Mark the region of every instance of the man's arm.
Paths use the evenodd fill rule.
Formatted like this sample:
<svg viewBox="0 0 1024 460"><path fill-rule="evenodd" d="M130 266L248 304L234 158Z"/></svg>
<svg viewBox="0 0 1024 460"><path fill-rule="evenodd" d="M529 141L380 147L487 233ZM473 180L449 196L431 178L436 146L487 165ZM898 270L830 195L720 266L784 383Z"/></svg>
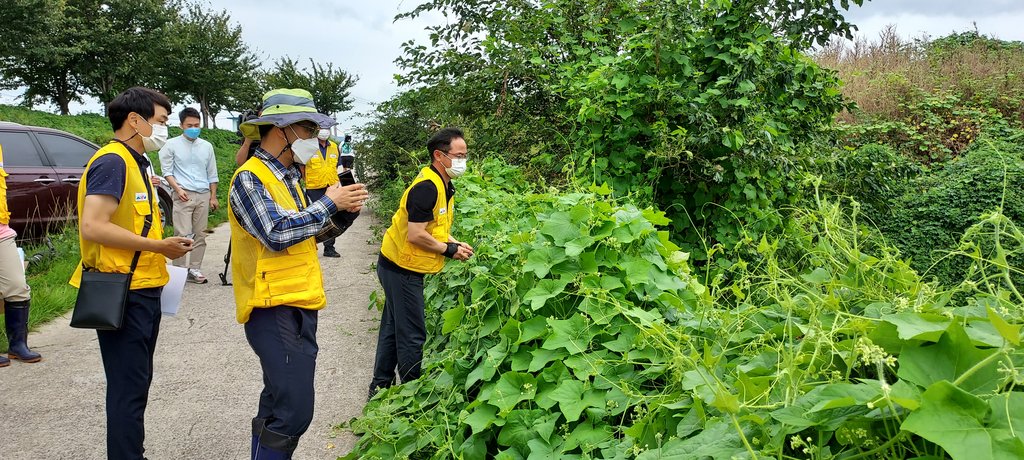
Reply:
<svg viewBox="0 0 1024 460"><path fill-rule="evenodd" d="M211 196L209 202L211 210L217 210L219 206L219 202L217 198L217 189L219 180L217 172L216 156L212 144L206 143L208 150L207 173Z"/></svg>
<svg viewBox="0 0 1024 460"><path fill-rule="evenodd" d="M335 203L326 196L312 203L302 211L294 211L285 209L276 203L264 186L254 174L248 171L242 171L236 176L229 193L230 204L241 227L271 250L280 251L315 236L320 230L325 222L337 209Z"/></svg>
<svg viewBox="0 0 1024 460"><path fill-rule="evenodd" d="M253 141L249 138L245 138L240 146L239 150L236 153L235 159L238 166L242 166L248 159L248 153L251 145Z"/></svg>
<svg viewBox="0 0 1024 460"><path fill-rule="evenodd" d="M181 201L188 201L189 198L187 192L181 188L174 177L175 170L174 167L174 151L170 144L166 144L159 150L159 157L161 165L161 171L168 184L172 189Z"/></svg>
<svg viewBox="0 0 1024 460"><path fill-rule="evenodd" d="M173 237L161 240L153 240L134 233L111 222L111 218L118 207L118 200L108 195L87 195L84 201L80 226L83 239L109 247L138 251L156 252L173 259L179 258L191 250L191 240L179 237Z"/></svg>

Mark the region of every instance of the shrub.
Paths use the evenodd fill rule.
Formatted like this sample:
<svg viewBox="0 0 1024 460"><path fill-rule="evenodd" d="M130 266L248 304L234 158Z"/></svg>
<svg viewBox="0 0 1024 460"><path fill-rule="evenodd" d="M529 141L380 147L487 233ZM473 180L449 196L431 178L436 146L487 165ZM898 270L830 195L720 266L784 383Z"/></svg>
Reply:
<svg viewBox="0 0 1024 460"><path fill-rule="evenodd" d="M944 283L953 283L963 279L970 264L969 259L945 256L952 250L957 248L966 230L985 213L1000 210L1012 220L1024 222L1024 149L1005 143L982 142L963 157L944 166L933 174L921 177L910 182L903 193L891 202L892 215L878 217L878 223L882 231L911 261L912 266L927 276L934 276Z"/></svg>

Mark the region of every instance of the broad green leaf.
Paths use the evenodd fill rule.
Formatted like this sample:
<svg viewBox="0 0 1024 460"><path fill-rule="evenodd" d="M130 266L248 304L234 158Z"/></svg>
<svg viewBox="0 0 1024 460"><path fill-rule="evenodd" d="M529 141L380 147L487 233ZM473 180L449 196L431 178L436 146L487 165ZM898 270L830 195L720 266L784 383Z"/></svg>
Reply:
<svg viewBox="0 0 1024 460"><path fill-rule="evenodd" d="M584 352L588 350L595 333L591 331L586 319L578 313L566 320L558 320L549 318L548 323L552 331L542 345L543 349L554 350L560 348L565 348L571 354L576 354Z"/></svg>
<svg viewBox="0 0 1024 460"><path fill-rule="evenodd" d="M549 414L534 422L534 426L537 432L545 442L551 442L551 436L555 429L560 416L557 412L552 414Z"/></svg>
<svg viewBox="0 0 1024 460"><path fill-rule="evenodd" d="M539 230L540 233L551 237L556 245L561 246L567 242L580 236L581 230L577 225L572 222L570 214L566 212L555 212L548 216Z"/></svg>
<svg viewBox="0 0 1024 460"><path fill-rule="evenodd" d="M498 409L492 405L486 404L482 404L475 409L472 414L471 414L465 418L464 422L472 428L472 433L474 434L482 432L493 424L497 418Z"/></svg>
<svg viewBox="0 0 1024 460"><path fill-rule="evenodd" d="M560 348L553 350L540 348L531 351L533 358L528 367L528 372L535 372L545 368L550 362L564 358L569 355L564 349Z"/></svg>
<svg viewBox="0 0 1024 460"><path fill-rule="evenodd" d="M990 428L1008 430L1013 436L1024 438L1024 392L1011 392L997 395L989 400L989 405L991 409L990 418Z"/></svg>
<svg viewBox="0 0 1024 460"><path fill-rule="evenodd" d="M556 449L556 446L552 446L545 440L535 438L528 441L529 457L528 455L527 460L544 460L557 458L561 458L562 449Z"/></svg>
<svg viewBox="0 0 1024 460"><path fill-rule="evenodd" d="M497 407L502 414L507 413L515 407L519 402L531 399L535 396L537 383L533 375L527 373L513 372L505 372L493 387L493 391L487 401Z"/></svg>
<svg viewBox="0 0 1024 460"><path fill-rule="evenodd" d="M442 314L443 320L442 334L448 334L455 330L462 323L466 310L464 306L460 305L446 311Z"/></svg>
<svg viewBox="0 0 1024 460"><path fill-rule="evenodd" d="M988 316L991 323L1005 340L1015 345L1020 345L1021 325L1012 325L1000 316L990 307L987 310Z"/></svg>
<svg viewBox="0 0 1024 460"><path fill-rule="evenodd" d="M584 447L588 446L595 447L612 437L612 428L605 423L601 422L595 427L590 419L586 419L578 424L571 434L567 436L563 447L565 450L570 451L578 447Z"/></svg>
<svg viewBox="0 0 1024 460"><path fill-rule="evenodd" d="M586 385L580 381L572 379L567 379L562 382L548 395L552 400L557 402L562 415L566 418L568 422L574 422L578 420L583 411L591 407L604 407L606 400L604 396L606 392L599 390L584 390Z"/></svg>
<svg viewBox="0 0 1024 460"><path fill-rule="evenodd" d="M559 409L566 418L568 422L574 422L579 419L581 413L587 406L583 399L584 391L584 383L575 379L572 379L561 382L551 394L550 397L559 404Z"/></svg>
<svg viewBox="0 0 1024 460"><path fill-rule="evenodd" d="M816 268L811 272L806 274L800 275L802 279L813 284L823 284L831 280L832 276L826 269L822 268Z"/></svg>
<svg viewBox="0 0 1024 460"><path fill-rule="evenodd" d="M1013 437L1008 430L985 426L985 420L990 407L985 401L947 381L939 381L929 387L922 396L922 403L919 409L911 413L903 423L901 429L918 435L940 446L955 460L1007 460L1024 458L1024 445L1019 438Z"/></svg>
<svg viewBox="0 0 1024 460"><path fill-rule="evenodd" d="M975 347L959 323L952 323L936 344L906 345L900 355L898 377L926 388L939 381L956 381L968 370L999 351L995 349L982 350ZM1000 386L1005 377L999 372L998 359L978 369L973 369L973 374L967 377L959 386L969 392L980 394L992 393Z"/></svg>
<svg viewBox="0 0 1024 460"><path fill-rule="evenodd" d="M926 313L918 313L909 311L896 314L886 315L880 319L893 325L897 328L899 338L903 340L918 340L937 341L941 336L949 327L951 320L941 315Z"/></svg>
<svg viewBox="0 0 1024 460"><path fill-rule="evenodd" d="M498 436L498 444L504 446L514 447L521 452L529 452L528 442L532 439L539 438L539 434L534 426L536 420L546 415L544 410L534 409L536 410L516 410L511 412L508 417Z"/></svg>
<svg viewBox="0 0 1024 460"><path fill-rule="evenodd" d="M568 284L570 280L567 276L556 280L548 279L539 280L541 281L523 297L523 301L530 302L532 310L538 310L543 307L548 300L553 298L564 292L565 288Z"/></svg>
<svg viewBox="0 0 1024 460"><path fill-rule="evenodd" d="M545 278L554 266L566 260L565 250L557 247L543 247L532 249L527 257L527 261L523 269L524 272L530 272L535 273L538 278Z"/></svg>
<svg viewBox="0 0 1024 460"><path fill-rule="evenodd" d="M541 316L537 316L521 323L521 331L520 336L517 342L519 344L541 337L547 332L547 322L545 317Z"/></svg>
<svg viewBox="0 0 1024 460"><path fill-rule="evenodd" d="M694 436L684 439L672 439L668 441L660 448L653 448L644 452L637 456L637 460L689 460L710 458L711 459L742 459L749 458L749 454L744 446L740 436L730 422L719 419L708 424L705 429ZM748 424L740 424L748 438L750 434Z"/></svg>

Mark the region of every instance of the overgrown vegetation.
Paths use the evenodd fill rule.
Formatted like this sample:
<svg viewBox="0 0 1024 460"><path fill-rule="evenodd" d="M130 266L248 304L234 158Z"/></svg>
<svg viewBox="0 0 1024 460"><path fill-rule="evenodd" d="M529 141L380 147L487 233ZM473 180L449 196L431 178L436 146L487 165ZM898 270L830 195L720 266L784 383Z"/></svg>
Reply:
<svg viewBox="0 0 1024 460"><path fill-rule="evenodd" d="M389 215L415 166L427 160L422 144L434 127L455 124L466 128L476 175L459 179L457 238L482 240L471 263L453 264L426 282L428 339L424 377L379 394L349 426L363 438L347 458L813 458L1015 458L1024 454L1024 438L1011 428L1019 420L1021 355L1020 232L1021 90L1017 69L1024 60L1024 46L972 33L918 41L902 40L891 31L878 44L859 41L851 48L827 40L850 31L832 2L728 2L560 1L502 4L433 0L400 17L442 10L452 23L436 26L430 45L409 43L401 59L403 83L420 84L384 104L365 130L360 159L376 170L377 211ZM802 53L812 43L826 45L810 59Z"/></svg>
<svg viewBox="0 0 1024 460"><path fill-rule="evenodd" d="M977 269L964 282L949 287L923 281L878 235L858 224L858 212L819 196L811 208L791 210L786 229L757 243L756 253L737 260L729 278L694 269L661 228L670 223L663 213L616 201L607 186L574 193L535 193L514 169L489 161L476 176L461 179L459 233L487 239L470 263L452 265L426 283L429 338L424 377L375 397L351 427L364 436L348 458L856 458L860 457L907 458L945 452L955 458L998 458L1024 452L1024 445L1007 427L1016 421L1024 393L1015 392L1021 363L1019 302L1004 249L974 260ZM995 237L1002 247L1019 249L1024 236L1001 214L992 214L971 235ZM975 432L977 440L964 443L946 436L948 430ZM984 446L992 456L976 456Z"/></svg>

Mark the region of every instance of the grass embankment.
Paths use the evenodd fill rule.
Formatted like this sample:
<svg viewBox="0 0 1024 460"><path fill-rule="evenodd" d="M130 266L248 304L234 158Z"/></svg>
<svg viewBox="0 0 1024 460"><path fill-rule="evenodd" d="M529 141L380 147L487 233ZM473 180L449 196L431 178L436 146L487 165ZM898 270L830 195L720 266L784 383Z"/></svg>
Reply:
<svg viewBox="0 0 1024 460"><path fill-rule="evenodd" d="M46 245L30 245L25 248L26 256L41 253L45 255L43 261L29 265L28 280L32 289L33 305L30 320L30 327L35 327L67 312L73 305L77 291L66 283L80 260L77 230L77 225L72 225L49 236L57 253L50 252ZM63 116L11 106L0 105L0 121L8 121L28 125L58 129L74 134L99 145L109 142L113 135L107 117L94 114ZM209 224L211 228L227 220L226 208L228 184L235 167L234 156L238 148L236 134L231 131L216 129L205 129L201 137L213 143L217 157L219 181L223 186L218 189L218 199L222 207L210 215ZM159 172L159 162L156 151L148 154ZM170 137L181 135L181 130L173 125L170 129ZM7 348L6 335L0 334L0 350ZM211 254L209 260L217 260L219 255ZM175 123L177 114L172 114L171 123Z"/></svg>

